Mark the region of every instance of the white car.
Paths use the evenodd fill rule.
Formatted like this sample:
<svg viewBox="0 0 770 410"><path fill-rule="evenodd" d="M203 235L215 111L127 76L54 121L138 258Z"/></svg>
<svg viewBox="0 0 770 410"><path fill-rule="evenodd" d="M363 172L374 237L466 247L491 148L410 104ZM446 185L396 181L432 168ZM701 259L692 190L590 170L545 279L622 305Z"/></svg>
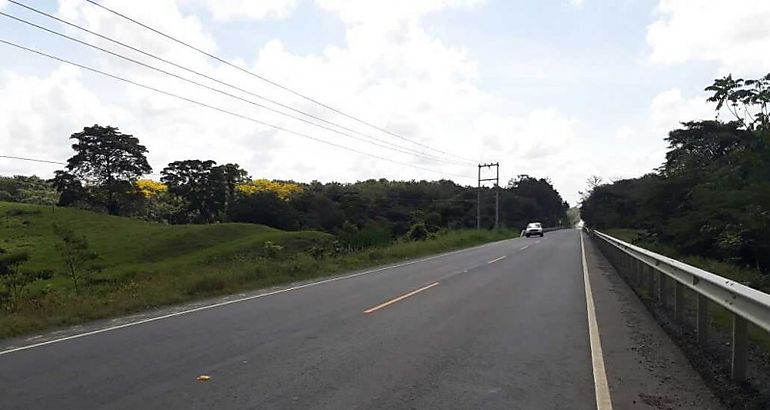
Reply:
<svg viewBox="0 0 770 410"><path fill-rule="evenodd" d="M544 235L542 224L538 222L533 222L528 224L526 228L524 233L527 238L531 236L538 236L543 237Z"/></svg>

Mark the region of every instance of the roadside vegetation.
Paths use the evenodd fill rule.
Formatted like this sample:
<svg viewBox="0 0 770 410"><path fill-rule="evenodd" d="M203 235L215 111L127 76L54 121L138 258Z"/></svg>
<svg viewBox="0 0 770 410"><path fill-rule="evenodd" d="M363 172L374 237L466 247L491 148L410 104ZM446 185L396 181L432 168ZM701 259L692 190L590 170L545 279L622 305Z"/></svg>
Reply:
<svg viewBox="0 0 770 410"><path fill-rule="evenodd" d="M718 113L728 111L733 118L728 122L719 120L686 122L678 129L671 131L666 139L669 145L665 163L654 172L639 178L621 180L605 183L599 178L592 178L582 201L581 216L587 225L601 230L614 229L630 229L636 232L634 240L654 249L662 249L663 253L681 258L703 268L732 278L767 291L770 268L770 99L770 74L755 80L734 79L730 76L717 80L705 90L712 94L708 101L715 102Z"/></svg>
<svg viewBox="0 0 770 410"><path fill-rule="evenodd" d="M290 232L255 224L233 223L186 225L169 225L75 209L16 203L0 202L0 303L0 337L11 337L52 327L74 324L212 296L284 284L479 244L517 235L506 231L442 230L434 232L418 226L399 240L380 245L358 248L348 247L331 234L311 231Z"/></svg>

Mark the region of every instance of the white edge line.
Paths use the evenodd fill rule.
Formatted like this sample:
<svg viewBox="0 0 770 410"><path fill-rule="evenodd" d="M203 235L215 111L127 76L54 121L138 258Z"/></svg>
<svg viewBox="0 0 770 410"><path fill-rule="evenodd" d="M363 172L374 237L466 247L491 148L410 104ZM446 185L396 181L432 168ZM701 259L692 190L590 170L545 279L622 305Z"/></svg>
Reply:
<svg viewBox="0 0 770 410"><path fill-rule="evenodd" d="M341 280L349 279L361 276L410 265L481 248L494 244L496 241L478 246L454 251L446 253L389 266L379 268L362 272L336 277L283 289L222 302L164 315L86 332L47 341L8 349L0 352L0 356L16 352L35 348L47 345L75 339L157 321L187 314L251 300L320 285ZM510 240L511 238L498 242Z"/></svg>
<svg viewBox="0 0 770 410"><path fill-rule="evenodd" d="M506 258L507 256L503 255L505 256L502 256L498 258L492 260L488 262L487 263L487 264L491 264Z"/></svg>
<svg viewBox="0 0 770 410"><path fill-rule="evenodd" d="M612 405L605 368L598 325L588 271L583 240L583 234L579 230L581 249L582 264L585 288L589 332L592 362L597 410L612 410Z"/></svg>

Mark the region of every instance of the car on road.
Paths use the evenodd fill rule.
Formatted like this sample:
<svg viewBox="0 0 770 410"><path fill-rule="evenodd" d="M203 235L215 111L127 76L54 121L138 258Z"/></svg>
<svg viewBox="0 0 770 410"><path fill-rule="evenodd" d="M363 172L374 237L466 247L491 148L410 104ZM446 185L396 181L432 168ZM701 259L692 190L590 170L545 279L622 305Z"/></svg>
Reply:
<svg viewBox="0 0 770 410"><path fill-rule="evenodd" d="M542 224L538 222L533 222L528 224L526 228L524 233L527 238L531 236L538 236L543 237L544 235Z"/></svg>

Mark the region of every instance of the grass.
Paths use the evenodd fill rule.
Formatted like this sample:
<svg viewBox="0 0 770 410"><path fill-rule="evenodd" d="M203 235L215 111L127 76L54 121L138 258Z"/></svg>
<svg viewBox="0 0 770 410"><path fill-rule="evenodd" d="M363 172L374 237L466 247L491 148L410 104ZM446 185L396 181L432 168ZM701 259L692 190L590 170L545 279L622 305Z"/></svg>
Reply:
<svg viewBox="0 0 770 410"><path fill-rule="evenodd" d="M10 251L29 251L30 259L22 268L28 271L53 271L53 278L33 282L12 311L7 304L0 312L0 338L16 336L49 328L75 324L213 296L279 285L461 248L514 236L512 232L470 231L448 231L426 241L396 242L391 245L347 253L334 252L332 235L312 231L288 232L254 224L166 225L72 209L0 202L0 248ZM56 247L58 240L53 231L53 224L66 225L87 238L92 251L99 255L100 269L89 277L80 293L76 293L69 279L64 273L64 263ZM281 246L266 249L266 241Z"/></svg>

